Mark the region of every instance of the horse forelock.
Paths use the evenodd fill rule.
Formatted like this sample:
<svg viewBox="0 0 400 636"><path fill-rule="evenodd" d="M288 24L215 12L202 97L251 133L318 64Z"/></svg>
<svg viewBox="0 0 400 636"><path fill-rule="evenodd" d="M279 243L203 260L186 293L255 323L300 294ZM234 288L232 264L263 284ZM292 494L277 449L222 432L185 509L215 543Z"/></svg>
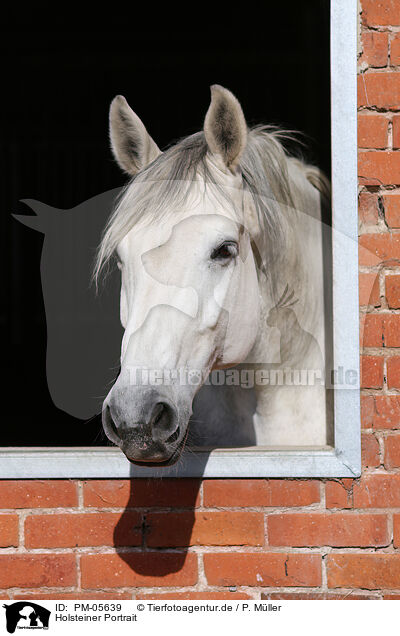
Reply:
<svg viewBox="0 0 400 636"><path fill-rule="evenodd" d="M227 205L234 205L231 192L220 184L212 163L207 160L208 149L203 132L198 132L170 147L130 181L123 190L117 201L113 212L104 230L94 268L94 278L96 282L109 263L118 245L126 235L138 222L152 223L167 215L177 214L177 210L182 209L196 186L201 186L199 192L211 194ZM239 166L242 176L240 188L251 196L265 242L261 244L264 267L273 273L274 266L278 266L285 240L285 226L282 222L282 211L285 206L297 207L290 184L288 172L288 163L291 159L286 153L280 140L286 133L264 126L259 126L249 130L247 146L241 158Z"/></svg>

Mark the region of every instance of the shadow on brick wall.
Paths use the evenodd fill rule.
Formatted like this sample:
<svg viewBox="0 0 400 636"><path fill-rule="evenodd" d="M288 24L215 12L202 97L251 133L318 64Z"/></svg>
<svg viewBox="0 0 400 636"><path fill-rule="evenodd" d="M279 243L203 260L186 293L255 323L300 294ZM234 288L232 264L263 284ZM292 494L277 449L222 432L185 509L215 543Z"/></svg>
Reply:
<svg viewBox="0 0 400 636"><path fill-rule="evenodd" d="M197 569L197 556L189 550L190 546L209 542L209 534L202 537L202 513L196 523L195 509L202 505L201 478L159 478L147 479L135 478L130 479L130 488L129 499L124 512L116 525L114 533L114 543L119 557L127 567L122 566L122 578L119 584L137 586L153 586L194 585L198 577ZM209 455L204 453L204 459L200 460L204 468Z"/></svg>

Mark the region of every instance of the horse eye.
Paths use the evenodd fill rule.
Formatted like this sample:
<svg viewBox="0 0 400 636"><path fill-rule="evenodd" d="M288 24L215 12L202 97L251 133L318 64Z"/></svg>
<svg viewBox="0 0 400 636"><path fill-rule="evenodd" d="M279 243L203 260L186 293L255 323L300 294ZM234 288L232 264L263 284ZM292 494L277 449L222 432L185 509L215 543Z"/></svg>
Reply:
<svg viewBox="0 0 400 636"><path fill-rule="evenodd" d="M237 244L233 241L226 241L213 250L211 257L212 260L225 260L230 259L236 256L238 252L238 248Z"/></svg>

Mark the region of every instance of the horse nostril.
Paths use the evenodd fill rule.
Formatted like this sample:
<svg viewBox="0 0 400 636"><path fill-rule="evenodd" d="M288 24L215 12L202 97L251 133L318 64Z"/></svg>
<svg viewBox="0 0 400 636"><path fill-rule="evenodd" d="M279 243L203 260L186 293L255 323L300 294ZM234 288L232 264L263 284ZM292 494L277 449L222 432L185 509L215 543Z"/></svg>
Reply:
<svg viewBox="0 0 400 636"><path fill-rule="evenodd" d="M153 414L152 423L155 424L159 423L164 414L165 410L165 406L162 402L156 405L155 414Z"/></svg>
<svg viewBox="0 0 400 636"><path fill-rule="evenodd" d="M174 433L173 433L167 438L166 443L172 443L176 442L179 437L180 431L179 425Z"/></svg>
<svg viewBox="0 0 400 636"><path fill-rule="evenodd" d="M163 426L168 427L170 422L172 418L172 413L171 409L168 404L161 402L156 404L153 411L150 422L150 426L159 426L157 427Z"/></svg>
<svg viewBox="0 0 400 636"><path fill-rule="evenodd" d="M152 434L153 438L168 444L175 442L179 437L180 434L179 425L176 429L176 419L174 416L174 411L168 403L162 402L158 402L153 409L150 423L152 430Z"/></svg>

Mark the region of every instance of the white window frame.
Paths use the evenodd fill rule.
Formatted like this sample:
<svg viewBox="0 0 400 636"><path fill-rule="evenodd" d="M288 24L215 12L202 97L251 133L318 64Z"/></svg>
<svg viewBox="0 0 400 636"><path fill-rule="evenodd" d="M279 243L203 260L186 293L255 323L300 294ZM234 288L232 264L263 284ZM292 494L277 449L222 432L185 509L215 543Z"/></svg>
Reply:
<svg viewBox="0 0 400 636"><path fill-rule="evenodd" d="M222 449L185 453L178 465L161 469L141 468L131 465L118 448L103 447L97 448L0 448L0 478L103 478L164 477L249 478L272 477L358 477L361 472L359 366L359 343L357 195L357 49L358 9L356 0L331 0L331 99L333 252L333 342L334 368L351 369L357 371L357 384L351 389L335 389L334 426L335 447L271 450L261 447L246 449Z"/></svg>

